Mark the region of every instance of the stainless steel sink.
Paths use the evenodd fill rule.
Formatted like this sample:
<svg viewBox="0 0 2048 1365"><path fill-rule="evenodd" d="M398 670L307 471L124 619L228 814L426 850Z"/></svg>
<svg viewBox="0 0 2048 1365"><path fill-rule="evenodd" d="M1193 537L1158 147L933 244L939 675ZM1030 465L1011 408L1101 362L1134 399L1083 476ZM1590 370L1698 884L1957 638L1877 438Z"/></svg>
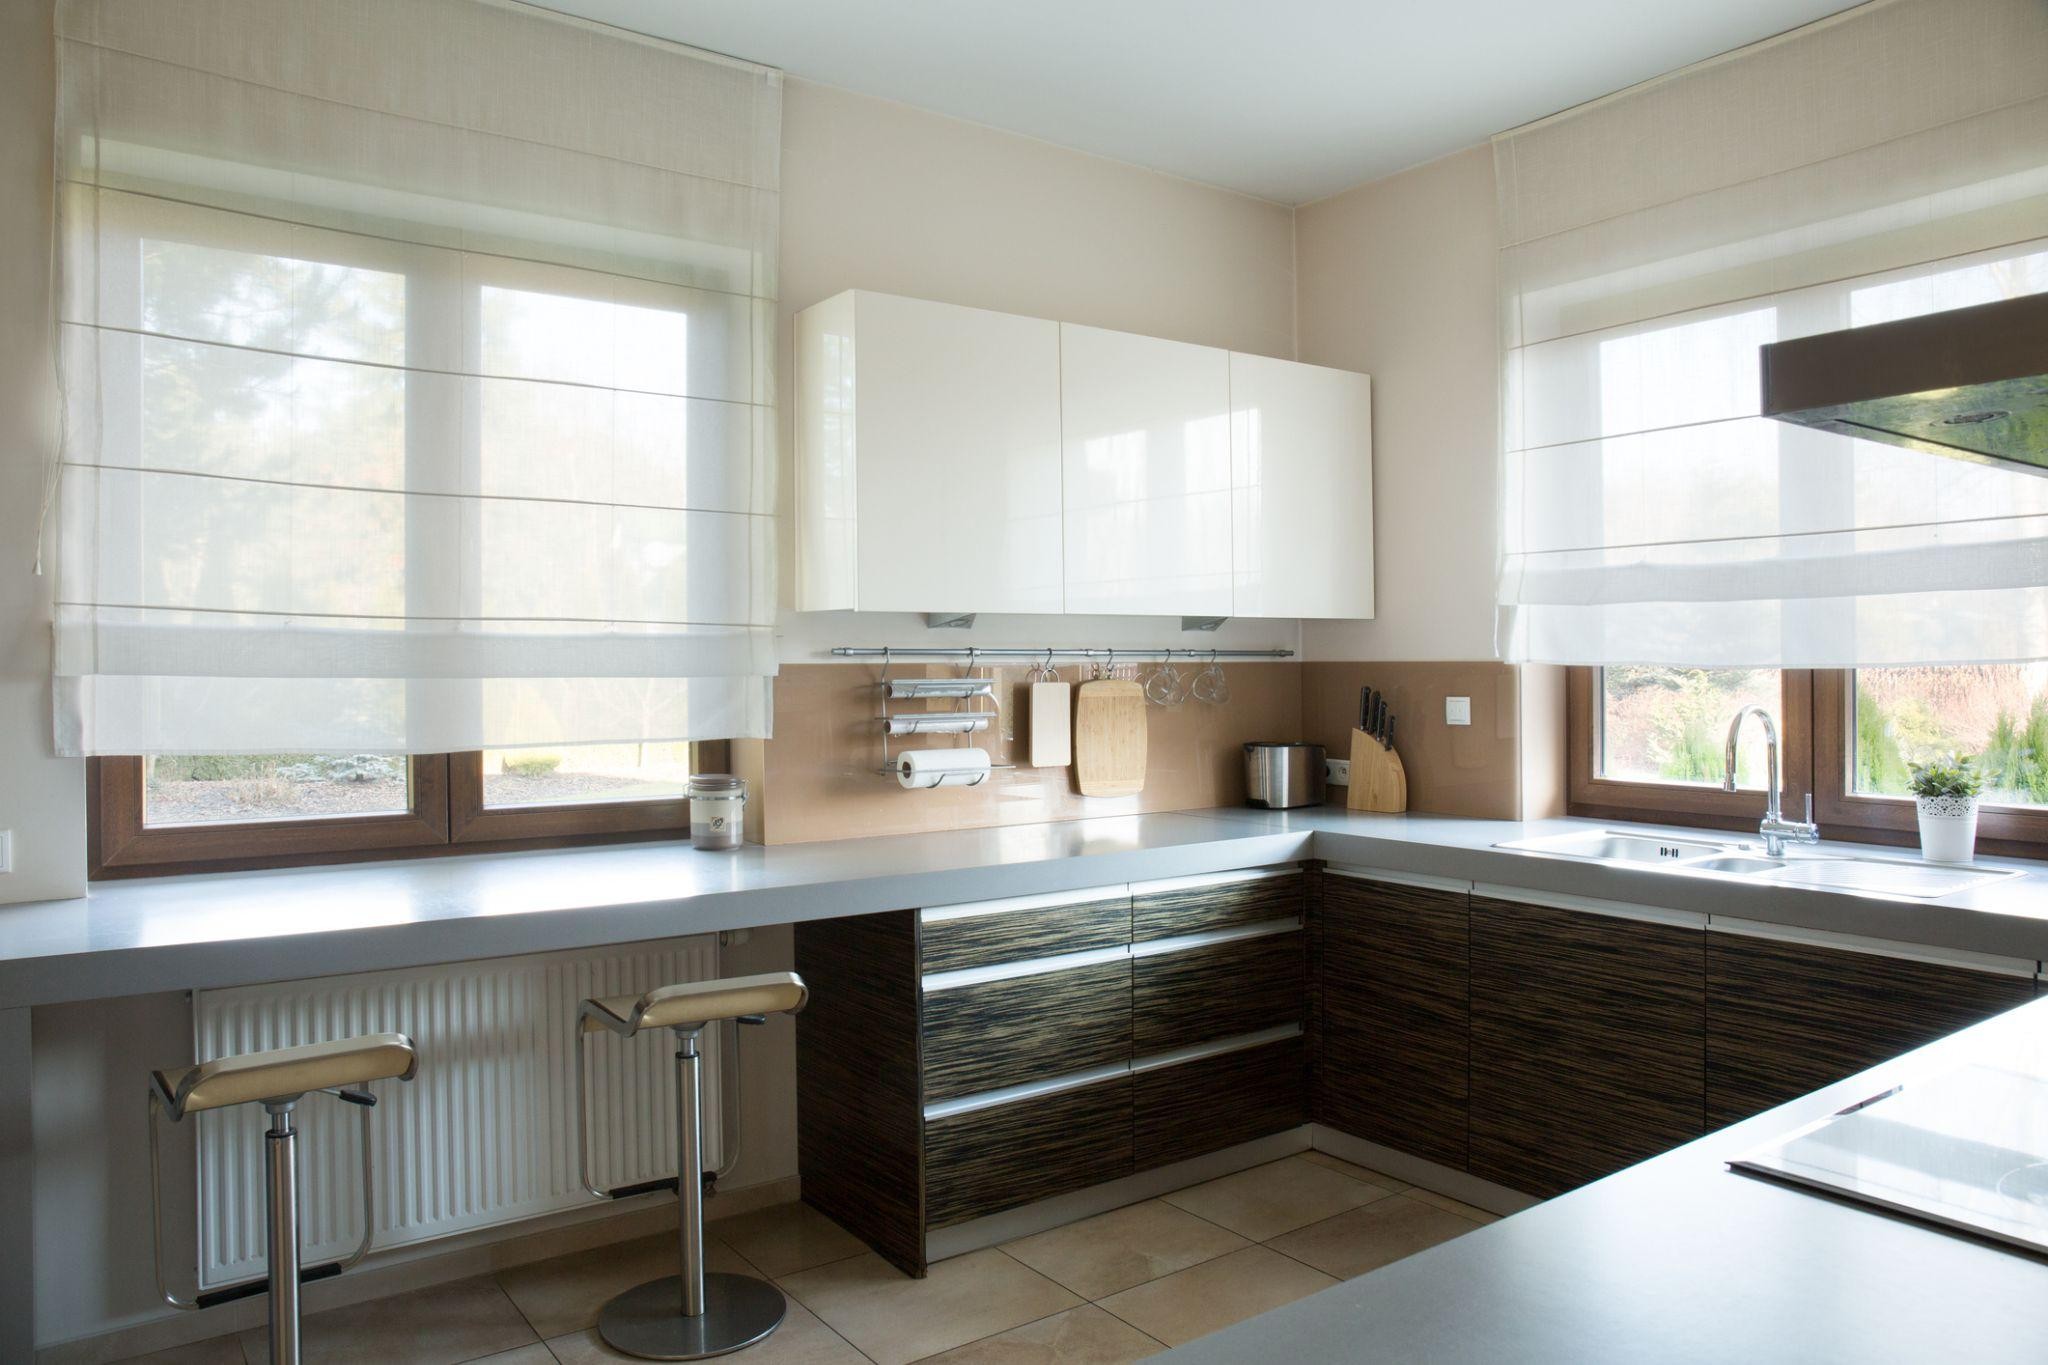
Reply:
<svg viewBox="0 0 2048 1365"><path fill-rule="evenodd" d="M1706 858L1688 862L1683 865L1693 871L1726 873L1740 875L1754 875L1786 867L1787 863L1783 860L1739 854Z"/></svg>
<svg viewBox="0 0 2048 1365"><path fill-rule="evenodd" d="M1596 830L1497 843L1496 848L1693 876L1734 878L1788 886L1832 889L1903 899L1933 899L1980 885L2027 874L2015 870L1929 864L1917 860L1825 853L1790 852L1783 858L1767 857L1744 841L1655 836L1615 830Z"/></svg>

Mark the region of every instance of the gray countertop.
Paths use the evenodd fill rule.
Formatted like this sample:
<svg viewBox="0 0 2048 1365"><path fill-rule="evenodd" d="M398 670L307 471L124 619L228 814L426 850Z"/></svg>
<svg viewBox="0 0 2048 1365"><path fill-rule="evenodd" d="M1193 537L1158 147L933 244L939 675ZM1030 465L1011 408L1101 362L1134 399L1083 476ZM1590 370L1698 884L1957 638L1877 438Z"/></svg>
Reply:
<svg viewBox="0 0 2048 1365"><path fill-rule="evenodd" d="M1934 902L1901 902L1829 891L1690 878L1654 869L1617 868L1492 847L1502 841L1605 826L1696 837L1699 832L1565 820L1516 822L1360 814L1319 806L1291 812L1221 809L703 853L669 842L98 883L85 898L0 907L0 1006L32 1005L556 950L1204 873L1314 858L1412 876L1438 877L1530 892L1656 907L2017 959L2048 959L2048 881L2037 875L2011 879ZM1986 859L1988 864L2031 869L2035 864Z"/></svg>
<svg viewBox="0 0 2048 1365"><path fill-rule="evenodd" d="M1525 1365L1638 1365L1642 1362L1839 1362L1872 1365L2048 1360L2048 1262L2024 1253L1728 1170L1723 1163L1855 1101L1971 1061L2048 1074L2048 999L2026 1006L1458 1239L1167 1353L1174 1365L1235 1365L1239 1362L1519 1362Z"/></svg>

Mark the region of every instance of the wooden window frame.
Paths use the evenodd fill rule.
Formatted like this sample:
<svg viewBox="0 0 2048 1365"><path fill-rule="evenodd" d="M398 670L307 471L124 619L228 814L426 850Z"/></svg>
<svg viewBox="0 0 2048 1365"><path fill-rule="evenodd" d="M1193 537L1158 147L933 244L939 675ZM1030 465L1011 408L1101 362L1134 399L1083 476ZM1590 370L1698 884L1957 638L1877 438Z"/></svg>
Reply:
<svg viewBox="0 0 2048 1365"><path fill-rule="evenodd" d="M426 755L410 759L409 808L404 813L177 825L149 827L144 819L144 763L140 757L100 757L87 762L89 876L93 879L382 858L447 847L449 835L448 755Z"/></svg>
<svg viewBox="0 0 2048 1365"><path fill-rule="evenodd" d="M1621 821L1637 821L1753 831L1763 815L1767 798L1761 790L1745 789L1733 793L1700 784L1636 782L1605 778L1599 774L1600 696L1598 667L1573 667L1567 677L1568 752L1567 771L1567 813L1574 816ZM1786 811L1796 819L1803 811L1803 795L1813 790L1811 723L1813 674L1805 670L1784 670L1777 720L1780 734L1781 779Z"/></svg>
<svg viewBox="0 0 2048 1365"><path fill-rule="evenodd" d="M1784 814L1791 819L1803 818L1805 795L1813 794L1815 818L1824 838L1898 846L1918 845L1917 817L1911 798L1860 795L1852 792L1849 763L1853 741L1852 670L1785 670L1779 716ZM1764 811L1763 793L1750 790L1733 793L1699 785L1617 781L1599 776L1600 694L1597 667L1574 667L1567 671L1567 814L1578 817L1754 831ZM1996 855L2048 859L2048 811L1984 805L1979 811L1979 851Z"/></svg>
<svg viewBox="0 0 2048 1365"><path fill-rule="evenodd" d="M408 810L385 814L273 819L150 827L144 820L144 761L138 757L97 757L88 760L88 876L93 880L347 863L688 837L689 805L687 797L493 808L485 805L481 751L411 757ZM730 762L726 744L693 743L691 772Z"/></svg>
<svg viewBox="0 0 2048 1365"><path fill-rule="evenodd" d="M1816 726L1817 815L1827 836L1908 847L1918 844L1917 816L1912 799L1863 795L1850 790L1850 761L1854 731L1850 671L1817 672L1814 699ZM2048 857L2048 809L2031 809L1983 804L1979 806L1977 851L1998 855L2037 858Z"/></svg>

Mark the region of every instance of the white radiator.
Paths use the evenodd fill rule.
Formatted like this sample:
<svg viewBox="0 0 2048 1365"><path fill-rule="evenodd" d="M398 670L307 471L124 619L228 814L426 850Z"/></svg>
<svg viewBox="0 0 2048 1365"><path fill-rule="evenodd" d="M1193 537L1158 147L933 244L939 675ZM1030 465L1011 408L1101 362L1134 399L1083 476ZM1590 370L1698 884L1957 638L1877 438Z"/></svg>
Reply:
<svg viewBox="0 0 2048 1365"><path fill-rule="evenodd" d="M387 1030L405 1032L420 1050L419 1074L411 1083L378 1082L370 1126L375 1160L377 1247L405 1245L594 1203L580 1185L575 1152L573 1034L577 1005L585 997L637 993L660 984L712 978L719 971L715 936L194 993L195 1057L203 1059ZM664 1031L626 1040L602 1033L586 1038L593 1166L600 1189L671 1177L676 1173L672 1035ZM261 1273L264 1258L263 1110L248 1105L196 1115L200 1283L209 1288ZM297 1109L303 1254L308 1265L348 1253L361 1237L359 1113L329 1096L313 1094ZM714 1028L705 1035L704 1120L707 1170L721 1164L720 1049Z"/></svg>

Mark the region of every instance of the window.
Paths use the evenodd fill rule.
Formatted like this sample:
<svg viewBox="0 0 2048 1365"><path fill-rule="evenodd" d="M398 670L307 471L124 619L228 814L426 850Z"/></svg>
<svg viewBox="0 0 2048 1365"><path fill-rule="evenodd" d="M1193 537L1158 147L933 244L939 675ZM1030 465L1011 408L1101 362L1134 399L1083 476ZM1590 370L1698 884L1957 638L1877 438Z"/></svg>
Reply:
<svg viewBox="0 0 2048 1365"><path fill-rule="evenodd" d="M91 875L100 878L423 855L502 847L679 834L688 830L687 782L693 772L729 763L729 751L722 742L562 746L402 758L378 755L171 755L95 758L88 765Z"/></svg>
<svg viewBox="0 0 2048 1365"><path fill-rule="evenodd" d="M1907 783L1911 764L1955 752L1976 758L1987 779L1979 842L1986 852L2041 856L2048 853L2048 661L2020 664L1798 671L1642 667L1574 668L1569 679L1568 810L1588 817L1751 828L1762 814L1765 763L1760 725L1745 725L1734 794L1722 789L1725 735L1735 712L1746 703L1765 706L1779 726L1785 811L1798 819L1810 792L1825 837L1910 844L1918 834Z"/></svg>

